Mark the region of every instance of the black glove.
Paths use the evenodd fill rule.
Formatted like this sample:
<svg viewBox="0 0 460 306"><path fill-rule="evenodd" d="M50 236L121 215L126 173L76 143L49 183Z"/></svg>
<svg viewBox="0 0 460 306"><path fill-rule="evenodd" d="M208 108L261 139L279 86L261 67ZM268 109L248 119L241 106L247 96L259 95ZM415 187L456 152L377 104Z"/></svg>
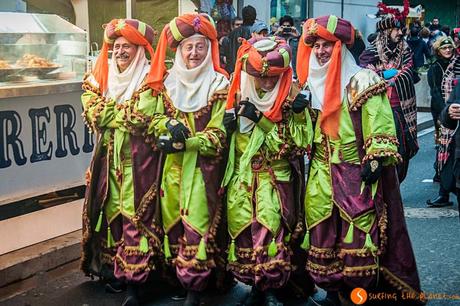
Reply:
<svg viewBox="0 0 460 306"><path fill-rule="evenodd" d="M185 142L175 142L171 139L162 139L160 138L157 143L157 147L163 151L168 154L175 153L183 151L185 151Z"/></svg>
<svg viewBox="0 0 460 306"><path fill-rule="evenodd" d="M255 105L252 103L246 100L247 101L241 101L240 104L240 109L238 115L245 117L254 122L257 123L259 122L263 115L263 113L257 109Z"/></svg>
<svg viewBox="0 0 460 306"><path fill-rule="evenodd" d="M175 119L170 119L166 124L166 126L171 135L173 141L176 142L180 142L184 143L186 139L190 137L190 132L188 128L183 124L177 120Z"/></svg>
<svg viewBox="0 0 460 306"><path fill-rule="evenodd" d="M234 112L226 112L224 115L223 120L223 124L226 130L228 135L232 134L236 129L237 125L237 119Z"/></svg>
<svg viewBox="0 0 460 306"><path fill-rule="evenodd" d="M361 177L363 181L366 185L371 185L375 183L379 178L381 176L382 168L383 168L382 161L379 159L371 159L373 160L368 160L364 166L361 173Z"/></svg>
<svg viewBox="0 0 460 306"><path fill-rule="evenodd" d="M309 102L309 101L305 95L301 93L299 93L296 97L292 104L292 111L297 114L302 112L308 106Z"/></svg>

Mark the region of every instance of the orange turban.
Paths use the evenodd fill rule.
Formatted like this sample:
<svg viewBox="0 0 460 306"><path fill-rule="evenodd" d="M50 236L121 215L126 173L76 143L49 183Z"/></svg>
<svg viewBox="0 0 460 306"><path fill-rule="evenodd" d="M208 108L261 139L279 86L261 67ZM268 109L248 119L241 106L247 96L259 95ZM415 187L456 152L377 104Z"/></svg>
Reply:
<svg viewBox="0 0 460 306"><path fill-rule="evenodd" d="M292 68L290 67L291 57L291 48L284 40L273 37L268 38L252 39L248 41L244 40L237 53L237 58L232 82L229 90L226 109L231 109L235 107L236 95L240 92L241 84L241 70L255 77L263 77L278 76L282 74L281 82L278 95L272 108L263 114L273 122L278 122L282 120L282 105L289 93L292 83ZM267 43L268 47L271 42L272 46L262 51L255 48L253 44L260 41Z"/></svg>
<svg viewBox="0 0 460 306"><path fill-rule="evenodd" d="M123 36L131 43L139 46L143 46L149 53L151 58L155 55L152 46L153 39L155 34L153 28L141 21L133 19L113 19L110 23L106 25L104 33L104 42L100 53L92 72L94 77L99 84L101 92L104 93L108 85L108 51L113 45L116 38ZM149 74L149 75L153 73L152 65Z"/></svg>
<svg viewBox="0 0 460 306"><path fill-rule="evenodd" d="M211 42L211 54L214 70L228 77L227 71L220 67L219 53L219 49L217 37L217 33L214 22L210 16L206 14L189 13L178 17L176 17L165 26L162 32L157 46L156 53L152 61L152 67L156 67L154 73L150 75L147 80L147 84L158 94L164 87L163 80L167 70L165 63L167 46L174 51L177 48L181 41L195 34L201 34L208 38Z"/></svg>
<svg viewBox="0 0 460 306"><path fill-rule="evenodd" d="M336 139L338 138L338 130L340 117L341 103L341 83L342 43L349 45L353 45L355 36L355 32L353 27L350 22L346 20L332 15L308 19L303 28L303 34L298 46L297 61L297 65L296 69L300 83L302 86L307 82L309 71L309 66L312 47L316 40L320 38L330 41L335 42L334 48L331 57L327 75L321 121L321 127L324 133Z"/></svg>

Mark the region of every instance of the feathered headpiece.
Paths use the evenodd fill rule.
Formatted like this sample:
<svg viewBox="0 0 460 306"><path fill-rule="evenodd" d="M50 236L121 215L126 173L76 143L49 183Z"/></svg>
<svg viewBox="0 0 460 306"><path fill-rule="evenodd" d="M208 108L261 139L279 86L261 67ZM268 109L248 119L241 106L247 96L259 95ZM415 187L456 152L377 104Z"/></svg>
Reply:
<svg viewBox="0 0 460 306"><path fill-rule="evenodd" d="M403 5L403 10L401 11L396 8L389 7L385 4L383 2L379 2L377 6L379 10L377 16L383 18L379 21L378 21L376 26L378 30L382 31L391 28L397 27L401 27L405 23L405 19L409 13L409 6L410 8L409 0L404 0Z"/></svg>
<svg viewBox="0 0 460 306"><path fill-rule="evenodd" d="M391 14L392 15L397 19L401 21L402 21L408 16L409 12L409 6L410 8L409 0L404 0L403 5L403 9L402 13L399 9L389 7L382 2L379 2L377 6L379 9L379 15L382 16Z"/></svg>

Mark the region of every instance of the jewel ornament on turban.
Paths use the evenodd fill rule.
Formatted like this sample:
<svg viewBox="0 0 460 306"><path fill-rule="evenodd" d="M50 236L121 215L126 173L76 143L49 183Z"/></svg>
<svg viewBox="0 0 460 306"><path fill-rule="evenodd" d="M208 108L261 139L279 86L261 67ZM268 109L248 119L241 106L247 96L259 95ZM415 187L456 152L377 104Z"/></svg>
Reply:
<svg viewBox="0 0 460 306"><path fill-rule="evenodd" d="M163 29L158 42L155 55L152 61L152 67L156 67L154 73L149 75L146 82L154 90L154 94L158 94L165 89L165 85L164 78L167 73L167 68L165 64L167 47L175 51L183 40L196 34L200 34L207 38L210 42L210 57L214 71L228 78L228 73L220 66L218 40L217 39L217 32L212 18L206 14L189 13L175 18L168 23ZM200 65L201 68L197 67L194 69L206 69ZM168 84L173 83L168 81Z"/></svg>
<svg viewBox="0 0 460 306"><path fill-rule="evenodd" d="M96 82L97 82L102 93L106 93L108 88L109 76L108 53L109 49L113 47L114 41L119 37L124 37L131 43L138 46L142 46L144 48L138 48L138 53L140 49L149 52L151 58L155 57L152 45L155 33L152 27L138 20L132 19L113 19L106 27L104 31L104 40L102 48L93 70L92 73ZM142 62L141 55L136 54L135 61ZM148 75L151 75L154 70L152 65Z"/></svg>
<svg viewBox="0 0 460 306"><path fill-rule="evenodd" d="M292 68L290 67L291 55L291 50L289 45L283 39L279 40L273 37L269 38L252 39L248 41L243 40L242 44L238 50L234 76L230 88L228 96L226 110L234 109L239 102L236 97L240 95L243 99L250 98L250 102L254 104L269 119L273 122L278 122L282 120L282 105L289 93L292 83ZM268 77L278 76L281 77L272 91L265 94L263 98L255 98L254 77Z"/></svg>
<svg viewBox="0 0 460 306"><path fill-rule="evenodd" d="M350 46L354 44L355 33L354 28L350 22L346 20L332 15L308 19L304 25L302 38L299 44L297 56L297 73L302 87L308 81L314 86L310 87L314 100L321 104L322 112L320 125L323 132L334 139L338 139L338 131L341 109L342 100L344 93L344 84L348 83L350 77L356 73L359 69L354 61L350 61L350 57L343 52L348 52L346 45ZM319 38L334 42L333 52L329 61L324 68L314 64L317 63L315 55L312 56L312 50L313 44ZM308 80L312 72L312 81ZM314 79L318 80L321 77L321 82L314 81Z"/></svg>

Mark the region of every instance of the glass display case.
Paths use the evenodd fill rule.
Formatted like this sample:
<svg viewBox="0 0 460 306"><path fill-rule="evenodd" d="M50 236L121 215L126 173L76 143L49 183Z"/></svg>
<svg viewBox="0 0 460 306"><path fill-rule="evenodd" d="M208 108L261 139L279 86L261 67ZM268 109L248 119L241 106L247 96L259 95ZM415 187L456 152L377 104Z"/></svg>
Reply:
<svg viewBox="0 0 460 306"><path fill-rule="evenodd" d="M75 81L81 80L87 68L87 36L86 32L65 20L57 15L20 13L0 12L0 88L16 84L23 84L50 83L67 80Z"/></svg>

